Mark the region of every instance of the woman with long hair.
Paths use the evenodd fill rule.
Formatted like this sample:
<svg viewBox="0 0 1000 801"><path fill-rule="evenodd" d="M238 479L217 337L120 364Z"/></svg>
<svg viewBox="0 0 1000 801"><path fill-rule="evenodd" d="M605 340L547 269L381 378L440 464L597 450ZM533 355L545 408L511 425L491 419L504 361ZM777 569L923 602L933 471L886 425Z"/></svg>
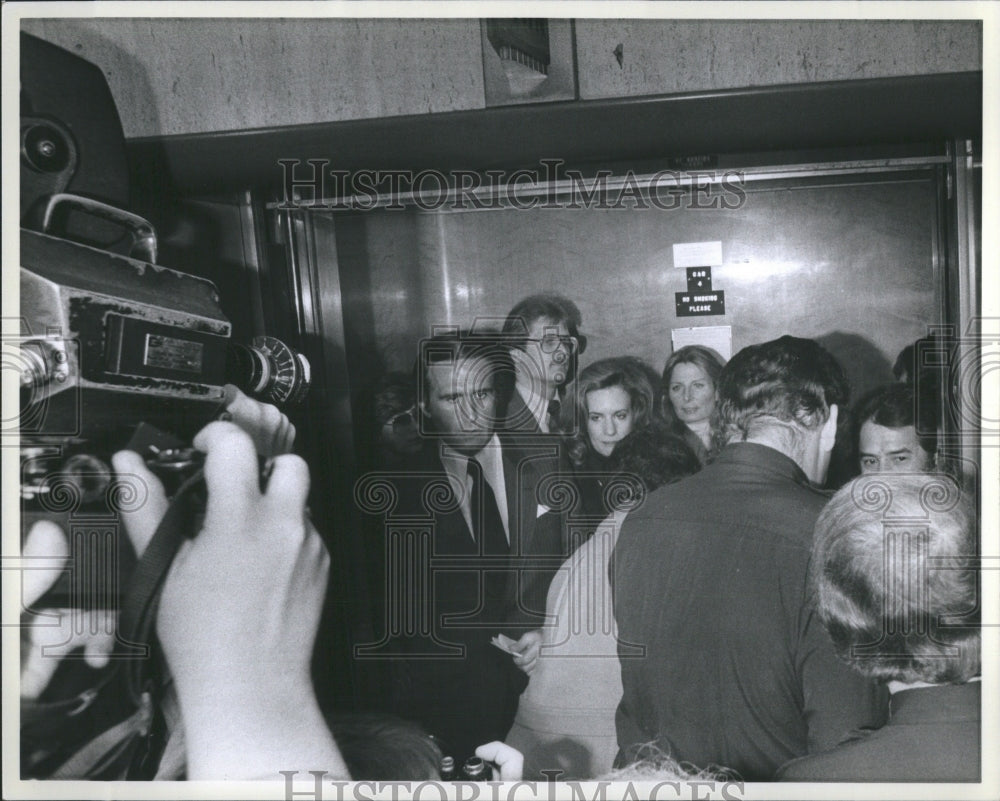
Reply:
<svg viewBox="0 0 1000 801"><path fill-rule="evenodd" d="M693 448L701 463L705 464L717 449L714 415L716 403L716 387L725 362L716 351L702 345L690 345L677 350L668 359L663 371L662 384L662 408L663 416L672 431L683 438Z"/></svg>
<svg viewBox="0 0 1000 801"><path fill-rule="evenodd" d="M568 388L566 398L572 403L563 403L560 422L562 430L568 433L565 452L571 468L579 499L571 515L580 521L573 530L586 534L612 511L603 497L606 480L609 475L609 460L617 444L633 431L647 427L654 419L656 389L649 376L650 368L636 357L613 357L594 362L582 370L578 377Z"/></svg>

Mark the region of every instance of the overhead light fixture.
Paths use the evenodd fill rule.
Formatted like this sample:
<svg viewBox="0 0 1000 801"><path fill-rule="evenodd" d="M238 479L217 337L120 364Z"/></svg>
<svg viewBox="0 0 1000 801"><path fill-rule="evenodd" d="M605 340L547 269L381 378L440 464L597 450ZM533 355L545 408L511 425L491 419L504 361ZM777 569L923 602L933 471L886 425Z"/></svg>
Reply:
<svg viewBox="0 0 1000 801"><path fill-rule="evenodd" d="M561 19L522 18L492 18L482 20L482 41L486 106L493 106L531 102L573 99L575 95L575 66L574 62L572 20Z"/></svg>
<svg viewBox="0 0 1000 801"><path fill-rule="evenodd" d="M531 18L512 18L510 19L486 19L486 27L488 40L496 53L503 61L518 64L536 73L547 76L550 62L549 31L548 20Z"/></svg>

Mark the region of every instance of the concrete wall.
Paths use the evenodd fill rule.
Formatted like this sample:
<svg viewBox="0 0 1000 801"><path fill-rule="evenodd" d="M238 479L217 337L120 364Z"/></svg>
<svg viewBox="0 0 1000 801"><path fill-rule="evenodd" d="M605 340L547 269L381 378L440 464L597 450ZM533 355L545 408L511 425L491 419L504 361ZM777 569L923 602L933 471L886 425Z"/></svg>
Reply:
<svg viewBox="0 0 1000 801"><path fill-rule="evenodd" d="M482 108L485 104L479 20L315 19L24 19L23 29L98 64L107 76L127 137L195 133ZM577 20L576 27L578 74L581 99L713 90L790 83L908 75L982 69L982 30L979 22L901 21ZM613 55L617 44L622 44L622 66Z"/></svg>
<svg viewBox="0 0 1000 801"><path fill-rule="evenodd" d="M978 22L856 20L852 21L626 20L580 20L576 23L580 94L585 99L677 93L793 83L859 79L978 70L982 68L982 28ZM620 67L613 51L620 43L623 57Z"/></svg>
<svg viewBox="0 0 1000 801"><path fill-rule="evenodd" d="M103 68L116 101L126 138L242 129L482 108L484 95L479 21L465 20L237 19L65 19L24 21L22 29L88 59Z"/></svg>

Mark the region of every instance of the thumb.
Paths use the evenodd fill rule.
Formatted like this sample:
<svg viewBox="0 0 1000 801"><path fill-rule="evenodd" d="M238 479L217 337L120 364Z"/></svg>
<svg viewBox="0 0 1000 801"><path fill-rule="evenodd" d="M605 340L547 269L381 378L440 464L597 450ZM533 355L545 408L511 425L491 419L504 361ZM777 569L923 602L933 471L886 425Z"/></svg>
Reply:
<svg viewBox="0 0 1000 801"><path fill-rule="evenodd" d="M238 401L241 401L247 397L237 386L228 383L224 385L223 408L227 408Z"/></svg>
<svg viewBox="0 0 1000 801"><path fill-rule="evenodd" d="M36 699L48 685L60 661L57 657L43 655L42 645L33 640L25 649L27 654L23 657L20 678L20 696L27 699Z"/></svg>
<svg viewBox="0 0 1000 801"><path fill-rule="evenodd" d="M86 664L93 668L102 668L109 663L115 644L115 631L109 631L107 626L91 625L91 633L85 641L84 652ZM105 616L112 613L106 610L97 610L90 613L95 616ZM97 624L102 621L98 617Z"/></svg>
<svg viewBox="0 0 1000 801"><path fill-rule="evenodd" d="M499 777L494 774L494 778L503 781L521 781L523 774L523 766L524 758L522 753L500 741L494 741L480 746L475 749L475 754L485 761L494 763L499 769Z"/></svg>
<svg viewBox="0 0 1000 801"><path fill-rule="evenodd" d="M148 468L142 458L136 452L124 450L112 455L112 464L116 473L116 480L128 486L130 502L122 504L120 511L122 521L137 555L141 556L155 532L168 507L168 502L161 482Z"/></svg>

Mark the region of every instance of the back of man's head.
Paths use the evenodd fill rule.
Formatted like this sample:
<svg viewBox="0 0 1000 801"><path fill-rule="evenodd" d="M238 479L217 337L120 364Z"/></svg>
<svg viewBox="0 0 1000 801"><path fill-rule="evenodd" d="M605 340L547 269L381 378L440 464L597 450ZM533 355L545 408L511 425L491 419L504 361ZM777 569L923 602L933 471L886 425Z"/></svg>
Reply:
<svg viewBox="0 0 1000 801"><path fill-rule="evenodd" d="M734 442L752 439L764 433L783 430L788 436L795 437L796 433L816 431L826 423L832 405L845 406L849 396L848 382L842 369L831 354L814 341L785 335L778 339L744 348L725 365L718 383L718 411L720 425L727 441Z"/></svg>
<svg viewBox="0 0 1000 801"><path fill-rule="evenodd" d="M964 682L980 672L980 651L978 573L976 569L977 531L973 502L951 478L942 474L912 473L881 473L859 477L838 491L817 520L812 556L811 579L817 593L819 614L840 657L861 673L874 679L933 683Z"/></svg>

